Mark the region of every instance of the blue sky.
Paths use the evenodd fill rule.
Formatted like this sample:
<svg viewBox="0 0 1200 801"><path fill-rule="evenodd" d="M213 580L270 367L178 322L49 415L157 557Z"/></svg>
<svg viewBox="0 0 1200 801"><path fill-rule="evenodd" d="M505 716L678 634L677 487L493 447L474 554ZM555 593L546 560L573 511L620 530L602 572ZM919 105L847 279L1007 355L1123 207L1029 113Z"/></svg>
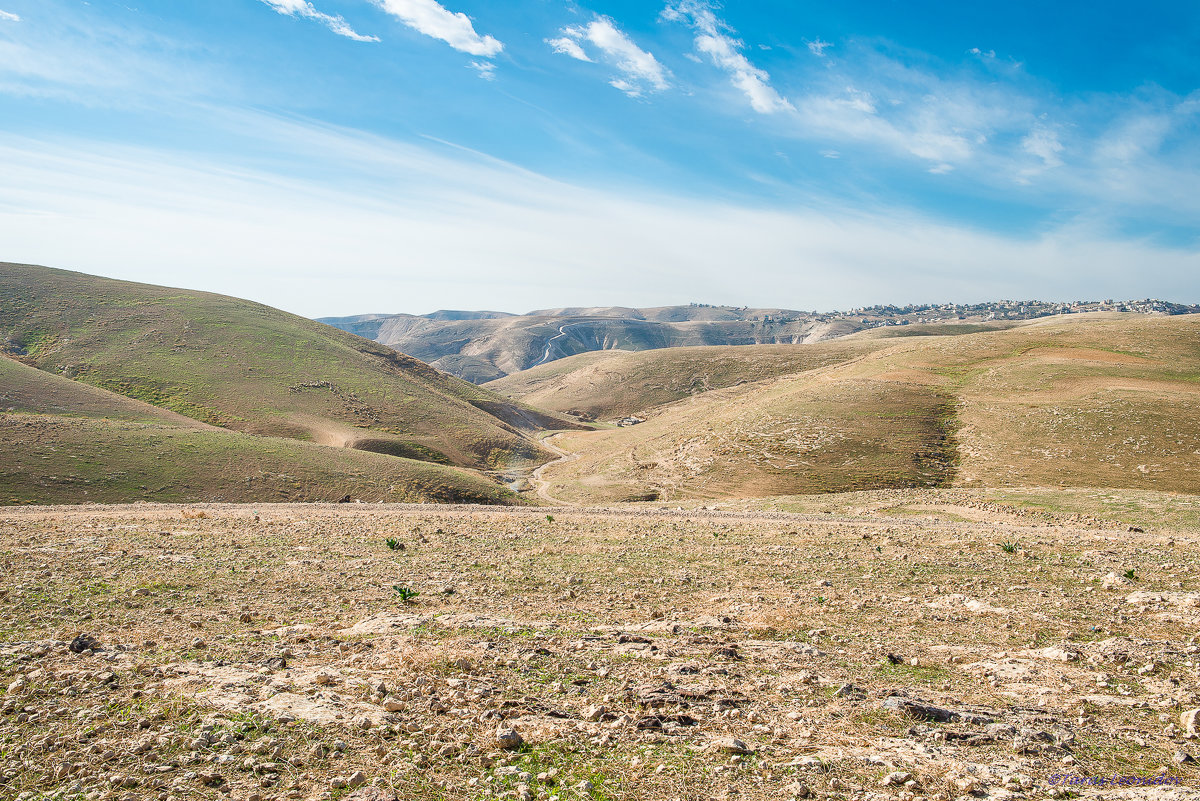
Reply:
<svg viewBox="0 0 1200 801"><path fill-rule="evenodd" d="M607 2L439 0L0 0L0 258L240 295L309 315L467 308L527 309L564 305L710 303L824 309L879 303L1158 296L1200 303L1200 7L1191 2L934 3L930 2Z"/></svg>

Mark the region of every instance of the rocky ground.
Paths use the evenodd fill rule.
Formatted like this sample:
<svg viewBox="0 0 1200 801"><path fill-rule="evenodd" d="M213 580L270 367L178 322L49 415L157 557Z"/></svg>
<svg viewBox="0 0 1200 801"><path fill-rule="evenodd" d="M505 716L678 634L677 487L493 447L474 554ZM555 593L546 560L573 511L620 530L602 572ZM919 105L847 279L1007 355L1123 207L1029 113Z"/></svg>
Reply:
<svg viewBox="0 0 1200 801"><path fill-rule="evenodd" d="M921 516L368 506L138 507L29 508L0 511L0 797L118 799L704 799L1200 798L1200 532L991 511ZM1140 786L1097 784L1133 776Z"/></svg>

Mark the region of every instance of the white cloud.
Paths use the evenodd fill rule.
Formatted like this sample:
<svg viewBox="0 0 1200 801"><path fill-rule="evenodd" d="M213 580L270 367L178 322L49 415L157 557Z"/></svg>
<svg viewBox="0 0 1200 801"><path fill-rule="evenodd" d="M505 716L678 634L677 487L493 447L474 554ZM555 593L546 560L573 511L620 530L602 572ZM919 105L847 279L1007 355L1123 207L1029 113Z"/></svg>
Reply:
<svg viewBox="0 0 1200 801"><path fill-rule="evenodd" d="M825 50L833 46L831 43L823 41L819 38L815 40L806 40L806 44L809 50L815 55L819 57L825 57Z"/></svg>
<svg viewBox="0 0 1200 801"><path fill-rule="evenodd" d="M586 53L577 41L567 36L558 38L545 40L557 53L566 55L577 60L590 63L593 61Z"/></svg>
<svg viewBox="0 0 1200 801"><path fill-rule="evenodd" d="M481 35L477 33L470 17L463 13L451 12L434 0L375 0L382 9L401 20L404 24L425 35L441 40L457 50L475 56L494 57L504 49L503 43L490 35Z"/></svg>
<svg viewBox="0 0 1200 801"><path fill-rule="evenodd" d="M0 11L0 21L19 22L21 21L21 17L17 14L1 10Z"/></svg>
<svg viewBox="0 0 1200 801"><path fill-rule="evenodd" d="M271 7L281 14L314 20L324 25L335 34L360 42L379 42L379 37L358 34L341 16L327 14L319 11L307 0L260 0L265 4Z"/></svg>
<svg viewBox="0 0 1200 801"><path fill-rule="evenodd" d="M1061 166L1063 162L1060 156L1064 148L1056 132L1044 126L1038 125L1022 141L1022 147L1024 151L1040 159L1046 168L1051 168Z"/></svg>
<svg viewBox="0 0 1200 801"><path fill-rule="evenodd" d="M1021 140L1021 147L1024 153L1037 159L1036 163L1027 165L1018 170L1015 179L1018 184L1029 184L1033 178L1049 170L1060 167L1064 164L1061 155L1065 148L1055 130L1039 123Z"/></svg>
<svg viewBox="0 0 1200 801"><path fill-rule="evenodd" d="M493 62L485 61L472 61L469 65L470 68L476 70L482 79L489 81L495 80L495 74L496 66Z"/></svg>
<svg viewBox="0 0 1200 801"><path fill-rule="evenodd" d="M972 47L967 52L980 58L980 59L993 60L996 58L996 54L995 49L984 51L977 47Z"/></svg>
<svg viewBox="0 0 1200 801"><path fill-rule="evenodd" d="M1141 113L1119 120L1112 130L1106 133L1097 145L1096 156L1103 166L1111 166L1135 162L1157 153L1166 137L1172 129L1172 119L1167 113Z"/></svg>
<svg viewBox="0 0 1200 801"><path fill-rule="evenodd" d="M649 52L642 49L608 17L598 16L585 26L572 26L562 29L562 37L546 41L557 52L582 61L594 61L583 48L585 42L596 48L600 53L602 60L619 70L622 76L611 79L609 84L633 97L639 97L646 91L662 91L670 87L669 71Z"/></svg>
<svg viewBox="0 0 1200 801"><path fill-rule="evenodd" d="M696 31L695 43L697 50L707 55L714 65L729 73L732 82L749 100L754 111L766 114L793 109L792 105L771 87L769 74L753 65L741 51L744 44L724 33L730 28L716 16L711 5L703 0L681 0L673 5L668 5L661 15L667 20L685 22L691 25Z"/></svg>

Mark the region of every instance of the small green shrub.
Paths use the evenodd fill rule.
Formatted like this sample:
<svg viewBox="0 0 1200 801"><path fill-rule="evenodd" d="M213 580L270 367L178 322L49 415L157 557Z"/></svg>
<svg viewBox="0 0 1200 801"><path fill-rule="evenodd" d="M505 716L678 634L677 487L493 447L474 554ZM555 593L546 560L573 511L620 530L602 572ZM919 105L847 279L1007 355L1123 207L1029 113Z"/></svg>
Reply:
<svg viewBox="0 0 1200 801"><path fill-rule="evenodd" d="M403 603L409 603L414 602L419 595L419 592L411 588L398 585L394 585L393 588Z"/></svg>

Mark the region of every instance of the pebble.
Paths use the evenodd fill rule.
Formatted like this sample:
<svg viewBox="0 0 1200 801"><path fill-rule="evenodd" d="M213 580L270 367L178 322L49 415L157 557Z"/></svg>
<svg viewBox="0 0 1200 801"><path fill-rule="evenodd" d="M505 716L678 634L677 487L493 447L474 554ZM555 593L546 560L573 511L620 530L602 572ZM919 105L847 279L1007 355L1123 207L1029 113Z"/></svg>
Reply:
<svg viewBox="0 0 1200 801"><path fill-rule="evenodd" d="M714 748L728 754L737 755L747 755L753 753L746 743L734 737L717 737L712 742Z"/></svg>
<svg viewBox="0 0 1200 801"><path fill-rule="evenodd" d="M1195 737L1200 736L1200 707L1182 712L1180 716L1180 725L1188 737Z"/></svg>
<svg viewBox="0 0 1200 801"><path fill-rule="evenodd" d="M501 749L511 751L520 749L524 745L524 741L520 734L514 729L510 728L499 728L496 732L495 737L496 743Z"/></svg>
<svg viewBox="0 0 1200 801"><path fill-rule="evenodd" d="M80 634L73 639L67 648L73 653L80 654L86 651L95 651L100 649L101 643L95 638L87 634Z"/></svg>

